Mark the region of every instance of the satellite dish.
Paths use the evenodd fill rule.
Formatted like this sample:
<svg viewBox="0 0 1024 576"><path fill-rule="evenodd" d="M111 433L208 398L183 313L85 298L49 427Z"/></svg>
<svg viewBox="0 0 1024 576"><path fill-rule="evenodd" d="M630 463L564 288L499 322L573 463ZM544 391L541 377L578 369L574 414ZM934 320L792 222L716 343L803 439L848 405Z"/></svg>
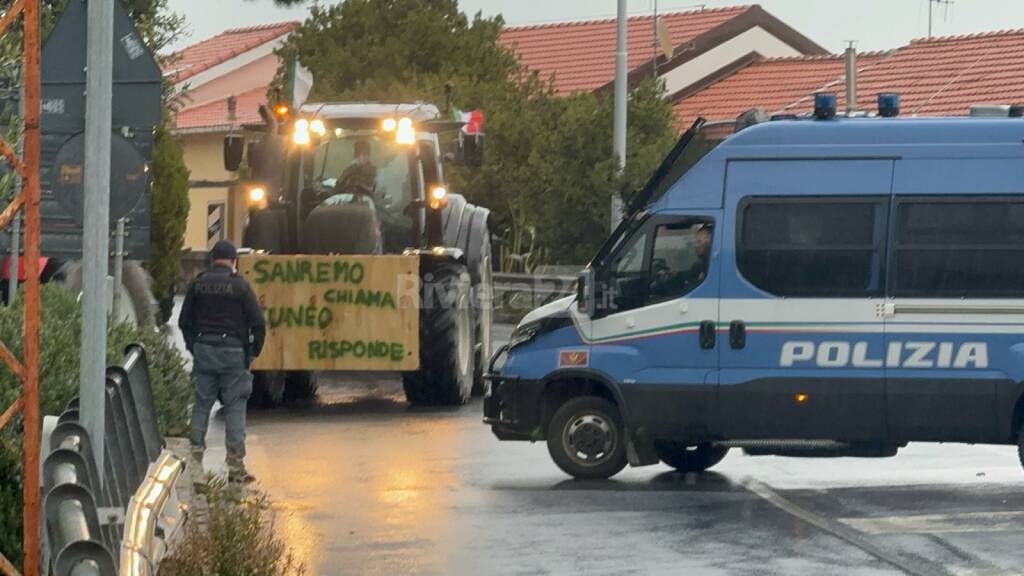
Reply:
<svg viewBox="0 0 1024 576"><path fill-rule="evenodd" d="M673 57L675 48L667 27L663 18L658 17L656 24L656 30L657 38L663 53L666 59L670 59Z"/></svg>

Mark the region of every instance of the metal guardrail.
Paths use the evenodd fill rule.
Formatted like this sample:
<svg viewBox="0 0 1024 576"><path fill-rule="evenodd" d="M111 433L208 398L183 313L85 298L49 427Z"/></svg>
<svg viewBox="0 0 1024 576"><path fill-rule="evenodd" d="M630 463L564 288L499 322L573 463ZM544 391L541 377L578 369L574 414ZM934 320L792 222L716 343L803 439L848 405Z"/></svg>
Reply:
<svg viewBox="0 0 1024 576"><path fill-rule="evenodd" d="M149 472L129 504L126 515L125 532L121 547L120 564L122 576L150 576L157 573L159 563L168 550L170 539L180 533L183 518L174 487L186 467L182 460L165 450L150 468Z"/></svg>
<svg viewBox="0 0 1024 576"><path fill-rule="evenodd" d="M573 294L575 290L576 277L560 275L539 275L516 273L494 273L494 303L497 316L505 320L517 319L529 311L559 298Z"/></svg>
<svg viewBox="0 0 1024 576"><path fill-rule="evenodd" d="M127 347L122 365L108 367L106 374L106 430L104 447L93 446L87 431L79 422L77 399L71 401L61 416L47 416L43 428L48 431L48 453L42 465L44 497L43 507L51 573L56 576L114 576L120 563L122 576L153 574L166 548L166 542L175 535L181 524L181 512L173 486L185 463L162 448L162 441L158 431L146 356L141 345ZM95 448L105 450L104 470L96 470Z"/></svg>

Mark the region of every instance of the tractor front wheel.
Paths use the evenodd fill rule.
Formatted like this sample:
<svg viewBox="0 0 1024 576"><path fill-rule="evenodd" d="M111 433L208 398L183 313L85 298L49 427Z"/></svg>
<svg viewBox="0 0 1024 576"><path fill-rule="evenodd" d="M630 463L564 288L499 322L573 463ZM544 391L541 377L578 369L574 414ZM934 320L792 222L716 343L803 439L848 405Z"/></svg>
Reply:
<svg viewBox="0 0 1024 576"><path fill-rule="evenodd" d="M423 278L420 317L420 367L418 371L403 373L403 386L409 403L416 406L457 406L467 402L473 389L475 356L474 331L470 276L463 264L447 262L434 266Z"/></svg>

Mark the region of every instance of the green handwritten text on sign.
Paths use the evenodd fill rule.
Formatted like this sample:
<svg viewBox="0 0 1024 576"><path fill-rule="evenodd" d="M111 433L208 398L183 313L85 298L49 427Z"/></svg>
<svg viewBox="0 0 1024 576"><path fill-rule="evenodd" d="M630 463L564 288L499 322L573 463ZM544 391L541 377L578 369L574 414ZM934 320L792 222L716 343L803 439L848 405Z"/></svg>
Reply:
<svg viewBox="0 0 1024 576"><path fill-rule="evenodd" d="M418 368L419 342L418 338L419 304L418 258L414 256L329 256L295 255L283 256L247 255L240 259L239 270L249 281L260 303L268 331L263 353L253 364L254 370L414 370Z"/></svg>

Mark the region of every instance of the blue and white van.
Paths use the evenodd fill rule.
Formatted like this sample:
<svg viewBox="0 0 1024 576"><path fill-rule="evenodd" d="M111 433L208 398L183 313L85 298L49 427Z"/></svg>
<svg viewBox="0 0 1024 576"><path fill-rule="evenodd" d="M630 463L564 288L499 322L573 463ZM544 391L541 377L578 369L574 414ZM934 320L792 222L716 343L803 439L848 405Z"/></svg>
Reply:
<svg viewBox="0 0 1024 576"><path fill-rule="evenodd" d="M700 120L684 135L616 231L580 277L578 294L532 311L515 329L510 344L492 359L490 392L485 401L485 421L501 440L546 441L553 460L575 477L610 477L626 466L664 462L682 471L700 471L717 464L733 446L752 454L890 456L909 442L1019 443L1024 457L1024 118L831 118L822 119L769 121L738 131L709 151Z"/></svg>

